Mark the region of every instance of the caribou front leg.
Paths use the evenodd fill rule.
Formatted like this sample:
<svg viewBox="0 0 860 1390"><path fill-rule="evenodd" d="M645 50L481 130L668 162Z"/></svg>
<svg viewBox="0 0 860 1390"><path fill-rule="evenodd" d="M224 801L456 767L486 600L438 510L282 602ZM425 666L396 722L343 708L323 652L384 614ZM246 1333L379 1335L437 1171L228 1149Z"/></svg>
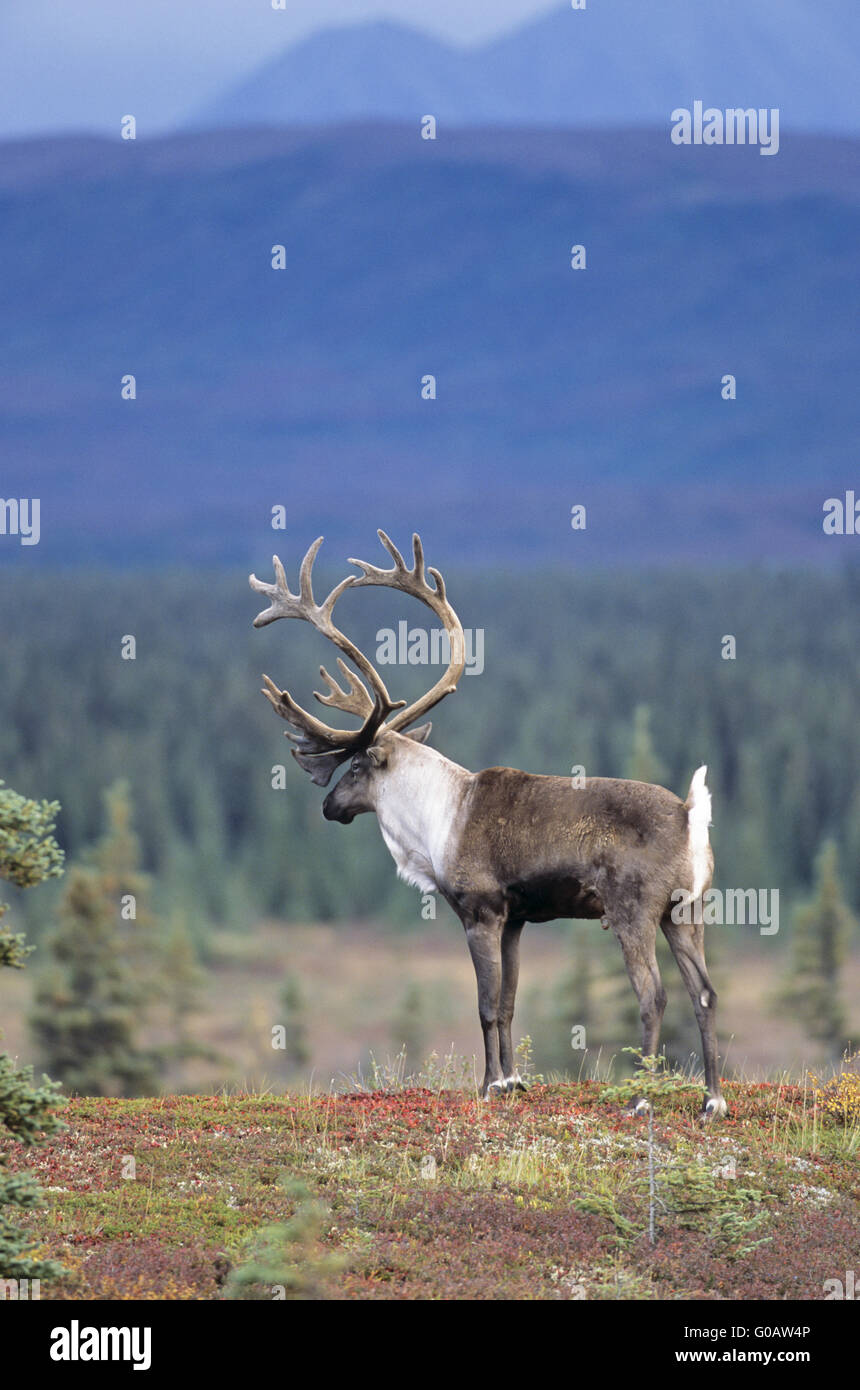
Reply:
<svg viewBox="0 0 860 1390"><path fill-rule="evenodd" d="M510 1091L527 1089L516 1068L511 1033L519 971L519 951L523 925L522 921L510 920L505 923L501 939L502 975L499 1016L499 1031L500 1061L506 1090Z"/></svg>
<svg viewBox="0 0 860 1390"><path fill-rule="evenodd" d="M483 1099L487 1099L506 1090L505 1078L501 1063L499 1037L499 1023L502 977L502 956L501 943L504 920L503 915L480 911L474 915L463 918L466 936L477 979L479 1014L484 1037L485 1069L481 1090Z"/></svg>

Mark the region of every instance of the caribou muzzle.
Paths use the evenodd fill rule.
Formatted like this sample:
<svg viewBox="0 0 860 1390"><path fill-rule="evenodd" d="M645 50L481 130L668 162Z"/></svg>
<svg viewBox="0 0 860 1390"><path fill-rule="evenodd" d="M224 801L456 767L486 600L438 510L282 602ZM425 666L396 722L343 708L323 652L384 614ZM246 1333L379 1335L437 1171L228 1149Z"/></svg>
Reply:
<svg viewBox="0 0 860 1390"><path fill-rule="evenodd" d="M323 815L325 819L347 825L354 820L356 812L342 803L342 799L338 799L339 786L336 786L326 797L322 806Z"/></svg>

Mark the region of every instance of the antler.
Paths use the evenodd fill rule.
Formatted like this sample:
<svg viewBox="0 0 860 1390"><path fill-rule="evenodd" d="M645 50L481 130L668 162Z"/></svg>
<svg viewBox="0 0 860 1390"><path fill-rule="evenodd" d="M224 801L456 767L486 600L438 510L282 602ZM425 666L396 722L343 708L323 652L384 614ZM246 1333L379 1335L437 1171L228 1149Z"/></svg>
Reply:
<svg viewBox="0 0 860 1390"><path fill-rule="evenodd" d="M435 584L435 589L427 582L422 542L417 534L413 535L413 569L408 569L402 555L384 531L378 530L378 536L394 561L394 569L385 570L352 557L348 562L363 570L362 576L354 579L354 587L375 586L394 588L417 598L431 609L442 622L449 639L450 657L448 669L432 689L389 722L387 727L397 731L407 728L454 690L465 669L465 647L463 630L460 621L447 599L444 580L438 570L430 566L429 573Z"/></svg>
<svg viewBox="0 0 860 1390"><path fill-rule="evenodd" d="M397 732L409 726L456 688L465 666L463 629L447 599L444 581L437 569L429 568L435 587L427 582L422 544L417 534L413 536L414 565L411 571L386 533L379 529L380 540L394 560L394 569L386 570L357 559L350 560L363 574L346 576L319 605L313 596L312 569L323 538L318 538L308 550L301 565L298 595L290 591L282 563L274 556L275 584L268 584L250 575L250 587L271 599L270 605L257 616L253 625L260 628L280 618L297 618L308 622L341 650L368 680L374 696L339 656L336 662L349 687L345 690L322 665L319 672L328 686L328 693L313 692L319 703L358 716L364 721L358 730L334 730L301 707L286 690L282 690L264 675L264 693L278 714L299 732L286 734L297 745L292 754L317 785L327 785L335 769L355 751L368 746L391 713L402 711L385 726ZM405 709L405 701L392 701L382 680L372 663L334 624L331 614L340 595L348 588L363 586L391 587L417 598L431 609L443 623L450 642L450 659L447 672L423 697Z"/></svg>
<svg viewBox="0 0 860 1390"><path fill-rule="evenodd" d="M251 575L249 581L254 590L269 597L272 603L254 619L254 627L262 627L280 618L297 618L308 622L346 654L368 680L374 692L373 700L360 679L351 672L339 657L338 664L350 687L345 691L322 665L319 671L329 688L329 694L314 693L319 703L361 716L364 721L358 730L339 730L326 725L301 707L286 690L282 690L264 675L264 693L276 711L298 732L286 734L297 745L292 754L317 785L327 785L334 770L358 748L367 746L390 713L404 705L404 701L392 701L383 681L370 661L334 624L332 614L336 602L344 591L360 581L352 574L339 582L321 605L315 602L312 585L312 568L323 539L319 537L309 548L301 565L298 595L290 591L283 566L277 556L273 557L275 584L269 584Z"/></svg>

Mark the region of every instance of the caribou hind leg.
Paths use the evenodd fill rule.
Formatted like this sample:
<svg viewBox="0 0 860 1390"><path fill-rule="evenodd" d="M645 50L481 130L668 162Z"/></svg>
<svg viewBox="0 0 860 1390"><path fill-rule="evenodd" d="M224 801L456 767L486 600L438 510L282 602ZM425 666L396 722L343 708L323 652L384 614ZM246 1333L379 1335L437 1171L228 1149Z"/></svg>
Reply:
<svg viewBox="0 0 860 1390"><path fill-rule="evenodd" d="M667 916L660 924L677 963L692 1001L701 1037L706 1086L703 1114L709 1120L726 1114L726 1104L721 1092L719 1070L715 1012L717 995L708 975L704 951L704 926L700 923L675 923Z"/></svg>
<svg viewBox="0 0 860 1390"><path fill-rule="evenodd" d="M667 1000L656 956L656 919L642 910L626 920L620 919L616 914L608 913L610 925L621 947L629 979L638 999L642 1029L642 1056L657 1055L662 1020ZM640 1109L643 1103L641 1099L632 1105L633 1112Z"/></svg>

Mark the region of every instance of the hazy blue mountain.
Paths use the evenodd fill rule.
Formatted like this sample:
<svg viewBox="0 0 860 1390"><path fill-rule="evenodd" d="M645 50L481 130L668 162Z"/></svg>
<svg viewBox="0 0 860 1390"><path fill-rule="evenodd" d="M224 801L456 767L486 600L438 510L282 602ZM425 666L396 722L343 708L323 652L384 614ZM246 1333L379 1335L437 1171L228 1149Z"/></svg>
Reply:
<svg viewBox="0 0 860 1390"><path fill-rule="evenodd" d="M324 29L289 49L285 56L269 63L195 118L195 125L230 125L333 121L349 116L397 119L427 109L466 111L470 105L470 66L459 50L426 34L392 22L371 22L340 29Z"/></svg>
<svg viewBox="0 0 860 1390"><path fill-rule="evenodd" d="M860 141L800 136L769 160L753 149L675 149L664 132L459 131L434 144L418 140L414 127L382 124L307 131L247 130L132 143L66 140L0 146L0 294L0 496L42 499L42 542L35 551L0 536L0 561L225 560L261 566L276 547L291 553L321 531L352 554L378 524L406 537L417 520L435 543L456 546L463 562L499 559L615 564L645 559L838 559L860 540L822 536L822 501L857 484L860 429ZM571 532L570 508L588 505L588 532ZM287 536L271 532L271 507L287 506ZM572 244L587 245L587 270L570 269ZM737 401L720 399L725 373L737 376ZM136 375L137 400L120 400L120 380ZM271 247L286 246L287 269L271 269ZM420 398L424 375L437 378L437 399Z"/></svg>
<svg viewBox="0 0 860 1390"><path fill-rule="evenodd" d="M489 44L459 49L405 26L381 21L321 32L293 46L195 115L194 125L323 123L366 118L410 119L430 112L445 124L566 124L582 126L668 122L670 111L699 99L716 106L779 107L786 128L860 133L860 7L855 0L726 0L710 5L682 0L594 0L584 12L566 5Z"/></svg>

